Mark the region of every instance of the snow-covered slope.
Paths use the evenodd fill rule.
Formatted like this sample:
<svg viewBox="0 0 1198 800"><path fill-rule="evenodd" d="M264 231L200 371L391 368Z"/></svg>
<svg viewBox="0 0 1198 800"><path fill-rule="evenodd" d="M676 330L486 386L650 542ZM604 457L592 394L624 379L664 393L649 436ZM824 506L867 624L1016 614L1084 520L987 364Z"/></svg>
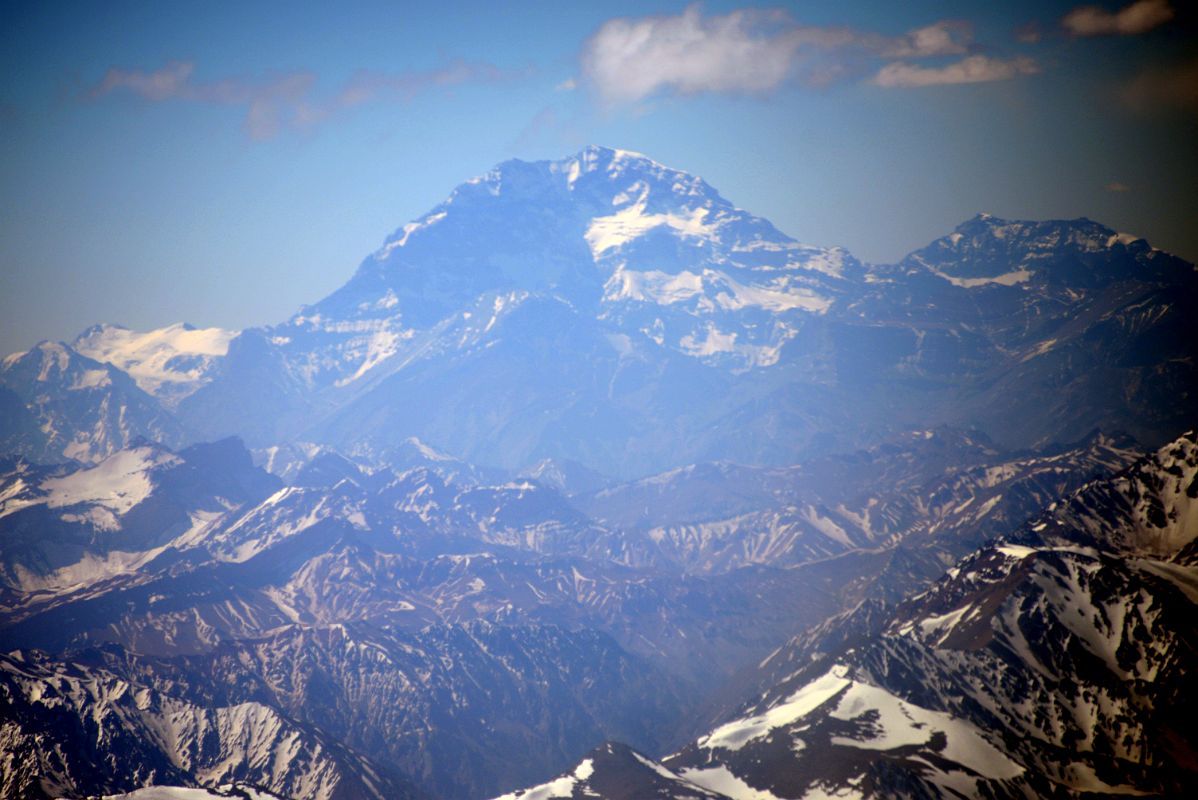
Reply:
<svg viewBox="0 0 1198 800"><path fill-rule="evenodd" d="M1136 464L1112 481L1099 481L1062 500L1019 535L1010 537L1013 543L1036 542L1092 547L1137 557L1175 562L1188 566L1198 566L1198 475L1198 433L1191 431Z"/></svg>
<svg viewBox="0 0 1198 800"><path fill-rule="evenodd" d="M575 768L543 784L502 795L496 800L582 800L586 798L602 798L606 800L720 800L725 797L686 780L644 755L620 743L609 742L591 751Z"/></svg>
<svg viewBox="0 0 1198 800"><path fill-rule="evenodd" d="M143 332L132 331L120 326L100 324L86 330L75 339L71 346L79 353L100 362L111 364L124 371L145 391L161 400L168 407L172 407L183 397L193 392L210 378L215 361L227 354L229 342L237 332L217 328L199 329L185 323L178 323L164 328Z"/></svg>
<svg viewBox="0 0 1198 800"><path fill-rule="evenodd" d="M0 475L0 586L17 604L81 590L121 575L145 574L156 559L169 554L209 546L208 538L278 487L276 480L252 467L248 452L237 442L231 440L210 445L197 445L176 453L156 445L143 444L117 451L94 466L48 469L17 461Z"/></svg>

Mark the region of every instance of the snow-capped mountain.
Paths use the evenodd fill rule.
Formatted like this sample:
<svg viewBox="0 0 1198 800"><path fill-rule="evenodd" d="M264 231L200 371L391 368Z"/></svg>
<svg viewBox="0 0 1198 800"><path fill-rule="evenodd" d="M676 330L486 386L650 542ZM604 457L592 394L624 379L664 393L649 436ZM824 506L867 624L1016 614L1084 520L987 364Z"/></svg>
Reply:
<svg viewBox="0 0 1198 800"><path fill-rule="evenodd" d="M158 416L131 406L123 425L168 434L167 419L191 442L239 435L257 450L309 442L381 465L400 458L412 438L475 463L520 471L547 458L625 479L698 461L725 459L753 464L789 464L821 451L859 447L888 432L947 423L982 430L1006 448L1080 439L1093 429L1126 430L1147 443L1160 443L1188 423L1181 410L1198 387L1187 321L1198 312L1198 274L1190 264L1092 221L1014 222L981 215L894 265L864 265L844 251L799 244L762 219L732 205L701 179L627 151L590 147L559 161L510 161L460 186L428 213L398 230L334 293L277 325L234 332L177 325L144 334L100 325L77 338L74 349L130 376ZM125 442L76 405L50 413L37 402L40 367L6 374L0 399L4 436L27 455L105 455Z"/></svg>
<svg viewBox="0 0 1198 800"><path fill-rule="evenodd" d="M459 337L452 350L486 341L486 334L505 316L538 297L557 298L585 318L613 319L616 329L662 340L667 349L702 360L723 360L742 366L776 362L778 347L793 334L784 323L751 326L742 311L765 311L758 319L824 313L831 302L826 284L857 265L845 252L798 245L764 220L737 209L699 178L666 167L636 153L592 146L569 158L552 162L509 161L461 186L426 215L394 232L343 288L271 331L295 357L304 378L317 386L353 384L388 372L450 344L422 335L438 327ZM640 322L655 330L639 332Z"/></svg>
<svg viewBox="0 0 1198 800"><path fill-rule="evenodd" d="M27 352L10 355L0 362L0 406L5 410L0 437L5 452L19 453L44 462L71 460L95 463L140 437L173 445L183 441L182 429L176 419L119 368L87 357L64 343L43 342Z"/></svg>
<svg viewBox="0 0 1198 800"><path fill-rule="evenodd" d="M724 798L877 797L1186 796L1198 783L1192 747L1193 705L1187 679L1198 642L1191 620L1197 595L1191 546L1198 533L1193 525L1198 449L1192 432L1115 476L1091 482L1017 530L966 557L926 591L844 638L844 618L803 643L796 671L730 719L671 756L645 765ZM513 797L582 797L573 789L583 777L591 787L604 782L591 760L563 778ZM685 783L663 791L646 773L621 786L622 796L686 797Z"/></svg>
<svg viewBox="0 0 1198 800"><path fill-rule="evenodd" d="M800 245L761 219L735 208L703 181L635 154L592 147L559 162L508 162L455 190L445 202L392 235L343 288L283 324L256 334L277 353L268 364L255 356L244 369L273 369L269 439L301 428L307 437L378 455L413 434L472 460L514 468L546 457L571 460L620 477L718 456L751 463L796 461L815 429L885 428L949 421L986 430L1007 446L1076 439L1099 425L1158 441L1183 425L1159 395L1193 395L1192 346L1178 328L1195 308L1198 276L1191 265L1087 220L1022 224L981 216L893 267L864 266L844 252ZM1048 414L1012 408L1011 397L1039 396L1053 379L1060 406ZM260 436L256 424L229 426L209 431ZM1137 392L1115 396L1120 383L1133 383Z"/></svg>
<svg viewBox="0 0 1198 800"><path fill-rule="evenodd" d="M162 401L170 409L182 398L193 392L209 380L215 363L227 353L229 342L238 332L215 328L199 329L184 322L156 330L137 332L120 326L100 324L86 330L72 342L72 347L81 354L100 362L111 364L126 372L140 388Z"/></svg>
<svg viewBox="0 0 1198 800"><path fill-rule="evenodd" d="M229 440L182 449L178 454L157 445L143 444L120 450L92 467L39 468L20 461L12 463L0 479L0 605L36 603L61 594L81 591L119 576L148 575L169 565L174 554L201 546L215 546L208 538L247 507L252 507L278 488L277 480L253 468L248 453L237 441Z"/></svg>

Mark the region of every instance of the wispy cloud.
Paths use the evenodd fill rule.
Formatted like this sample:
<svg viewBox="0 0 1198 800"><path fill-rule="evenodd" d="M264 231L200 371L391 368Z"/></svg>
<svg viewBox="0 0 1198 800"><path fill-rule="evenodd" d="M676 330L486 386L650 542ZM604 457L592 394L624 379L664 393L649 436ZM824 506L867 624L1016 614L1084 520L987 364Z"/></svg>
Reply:
<svg viewBox="0 0 1198 800"><path fill-rule="evenodd" d="M703 16L699 5L690 5L680 14L608 20L583 46L581 76L607 106L639 102L656 95L693 95L703 93L763 94L791 82L820 87L876 74L880 60L904 59L883 69L883 74L909 81L923 80L922 84L992 80L1035 72L1034 63L1025 58L1008 62L969 55L974 50L972 25L961 20L941 20L895 37L847 27L818 27L799 24L783 10L740 9L723 15ZM965 57L956 64L931 70L909 65L906 61L951 56ZM881 85L916 85L894 82Z"/></svg>
<svg viewBox="0 0 1198 800"><path fill-rule="evenodd" d="M308 72L290 72L256 79L234 78L212 81L195 80L195 63L187 61L173 61L154 71L118 68L110 68L101 80L86 91L85 96L93 100L124 92L152 102L182 101L245 108L244 127L248 135L257 140L270 139L285 129L306 129L323 122L343 111L372 102L385 101L407 101L423 91L472 83L496 82L523 74L503 70L493 64L455 60L435 69L394 73L359 71L332 93L318 93L316 76Z"/></svg>
<svg viewBox="0 0 1198 800"><path fill-rule="evenodd" d="M968 52L972 39L972 27L964 21L952 20L944 20L912 31L896 40L882 51L883 56L897 58L915 58L954 55L962 55Z"/></svg>
<svg viewBox="0 0 1198 800"><path fill-rule="evenodd" d="M171 61L158 70L150 72L133 69L109 68L103 79L89 90L88 95L94 99L115 91L124 89L151 101L160 101L179 96L188 91L191 76L196 66L193 62Z"/></svg>
<svg viewBox="0 0 1198 800"><path fill-rule="evenodd" d="M1114 181L1109 183L1104 187L1106 191L1114 193L1125 193L1130 191L1131 187L1124 183L1118 181Z"/></svg>
<svg viewBox="0 0 1198 800"><path fill-rule="evenodd" d="M1113 13L1098 6L1083 6L1070 11L1061 21L1062 27L1073 36L1083 37L1142 34L1171 20L1175 14L1168 0L1138 0Z"/></svg>
<svg viewBox="0 0 1198 800"><path fill-rule="evenodd" d="M974 55L946 65L935 67L927 67L901 62L894 62L883 67L872 79L873 84L887 88L913 88L937 85L967 84L1008 80L1017 77L1039 73L1039 67L1034 60L1026 57L1003 59Z"/></svg>

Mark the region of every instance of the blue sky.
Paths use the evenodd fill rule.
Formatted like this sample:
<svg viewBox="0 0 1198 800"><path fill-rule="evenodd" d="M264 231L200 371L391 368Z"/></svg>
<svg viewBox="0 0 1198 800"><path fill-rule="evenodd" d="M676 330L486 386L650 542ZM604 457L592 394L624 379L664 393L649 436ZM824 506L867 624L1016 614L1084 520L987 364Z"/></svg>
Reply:
<svg viewBox="0 0 1198 800"><path fill-rule="evenodd" d="M1016 219L1091 217L1191 259L1198 259L1198 53L1194 12L1170 0L1141 0L1094 5L1029 3L594 3L527 2L347 3L315 9L263 3L7 3L0 21L0 352L23 349L44 338L69 339L89 324L106 320L142 329L181 321L235 328L277 322L340 285L389 232L438 203L455 185L507 158L560 158L591 142L641 151L666 164L700 174L731 200L806 242L843 246L867 261L895 260L981 210Z"/></svg>

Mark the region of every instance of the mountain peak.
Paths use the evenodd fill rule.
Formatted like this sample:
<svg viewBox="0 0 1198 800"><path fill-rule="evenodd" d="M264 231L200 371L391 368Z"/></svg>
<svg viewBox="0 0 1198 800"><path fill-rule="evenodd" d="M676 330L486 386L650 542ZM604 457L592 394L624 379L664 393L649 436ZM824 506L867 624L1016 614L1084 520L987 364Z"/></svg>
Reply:
<svg viewBox="0 0 1198 800"><path fill-rule="evenodd" d="M953 233L937 241L949 240L955 245L959 245L962 239L955 234L967 236L983 235L996 239L1008 240L1014 243L1033 241L1046 241L1066 247L1079 247L1091 250L1109 248L1117 244L1127 245L1144 239L1132 234L1118 232L1100 223L1083 216L1072 219L1034 220L1018 220L999 217L987 212L982 212L956 226Z"/></svg>
<svg viewBox="0 0 1198 800"><path fill-rule="evenodd" d="M677 172L639 152L592 144L586 146L576 154L554 163L567 164L579 163L585 172L605 168L609 170L628 167L653 168Z"/></svg>
<svg viewBox="0 0 1198 800"><path fill-rule="evenodd" d="M594 199L605 205L611 204L613 196L627 195L633 201L640 193L623 182L629 179L647 181L647 188L666 188L672 193L687 198L700 198L725 203L715 190L698 176L663 164L639 152L591 144L575 153L559 159L528 161L516 158L502 162L487 172L468 181L455 189L445 203L429 213L434 214L444 207L478 196L499 196L539 187L533 191L565 191L571 193L583 186L578 181L588 176L595 176L585 183L598 190ZM609 181L619 185L601 188ZM591 197L592 192L588 191L584 195Z"/></svg>
<svg viewBox="0 0 1198 800"><path fill-rule="evenodd" d="M640 152L594 144L585 145L575 157L580 158L588 157L605 158L631 158L644 160L653 163L657 163Z"/></svg>
<svg viewBox="0 0 1198 800"><path fill-rule="evenodd" d="M1096 285L1142 272L1150 258L1159 253L1140 237L1118 231L1084 217L1067 220L1011 220L981 213L958 225L953 231L908 256L904 263L915 262L960 287L969 288L992 284L1010 286L1029 283L1037 273L1043 278L1053 274L1056 283L1069 283L1076 288ZM1170 266L1162 263L1151 269L1155 272L1170 271ZM1051 263L1059 264L1050 271L1045 269Z"/></svg>

